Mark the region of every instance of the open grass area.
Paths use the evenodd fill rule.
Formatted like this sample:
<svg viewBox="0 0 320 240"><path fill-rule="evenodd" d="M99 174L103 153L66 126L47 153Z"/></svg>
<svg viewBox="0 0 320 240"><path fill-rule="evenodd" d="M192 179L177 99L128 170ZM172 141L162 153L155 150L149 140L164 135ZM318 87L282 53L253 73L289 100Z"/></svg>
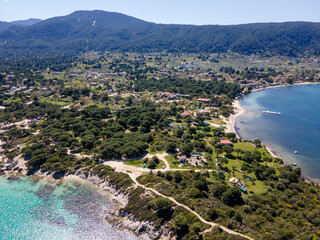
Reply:
<svg viewBox="0 0 320 240"><path fill-rule="evenodd" d="M206 121L216 124L222 125L223 123L222 124L223 121L221 119L217 118L211 118L211 119Z"/></svg>
<svg viewBox="0 0 320 240"><path fill-rule="evenodd" d="M60 101L52 100L51 97L45 97L41 99L40 98L40 102L47 103L49 103L61 106L64 107L62 106L66 106L72 102L70 97L70 99L65 98L63 99L58 100Z"/></svg>
<svg viewBox="0 0 320 240"><path fill-rule="evenodd" d="M144 164L144 161L142 160L136 160L132 161L128 161L124 162L124 164L137 167L141 167L142 168ZM165 165L165 163L161 160L160 160L158 165L157 165L155 169L162 169ZM147 165L148 167L148 164Z"/></svg>
<svg viewBox="0 0 320 240"><path fill-rule="evenodd" d="M249 173L250 172L242 173L237 170L241 169L241 165L244 165L244 161L237 159L228 159L228 164L226 164L222 165L232 171L230 173L226 173L226 181L231 187L232 185L228 180L232 177L234 177L238 179L242 182L244 182L249 193L252 192L257 194L258 193L263 193L267 191L266 185L261 181L255 180L254 182L246 179L245 180L244 176L248 176L252 179L256 179L256 177L254 173L253 172Z"/></svg>
<svg viewBox="0 0 320 240"><path fill-rule="evenodd" d="M170 168L176 169L180 168L183 169L188 169L191 167L183 165L180 167L179 167L180 163L172 156L167 156L165 157L168 162L170 166Z"/></svg>
<svg viewBox="0 0 320 240"><path fill-rule="evenodd" d="M234 149L240 149L244 151L252 151L256 148L255 147L252 143L248 142L239 142L234 144Z"/></svg>

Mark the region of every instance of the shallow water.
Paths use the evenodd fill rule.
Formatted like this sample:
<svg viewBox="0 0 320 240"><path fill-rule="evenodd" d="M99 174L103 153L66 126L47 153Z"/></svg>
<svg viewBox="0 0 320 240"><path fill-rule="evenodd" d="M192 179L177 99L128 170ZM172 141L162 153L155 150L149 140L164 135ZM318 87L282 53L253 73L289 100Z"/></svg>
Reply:
<svg viewBox="0 0 320 240"><path fill-rule="evenodd" d="M128 231L121 231L113 227L104 220L105 213L110 209L115 207L106 194L93 185L86 181L69 180L65 181L61 184L55 183L51 183L46 180L34 180L28 177L21 177L17 180L8 180L7 176L1 176L0 181L0 239L4 240L21 239L61 240L86 239L86 240L101 239L107 240L148 239L147 236L137 237Z"/></svg>
<svg viewBox="0 0 320 240"><path fill-rule="evenodd" d="M251 140L259 138L288 163L296 163L301 167L304 174L318 181L320 180L320 85L304 85L300 86L295 86L274 88L252 93L240 101L241 106L247 110L256 110L261 111L265 110L277 112L281 112L281 115L269 114L252 111L248 111L236 118L236 127L241 137ZM299 154L293 152L298 150Z"/></svg>

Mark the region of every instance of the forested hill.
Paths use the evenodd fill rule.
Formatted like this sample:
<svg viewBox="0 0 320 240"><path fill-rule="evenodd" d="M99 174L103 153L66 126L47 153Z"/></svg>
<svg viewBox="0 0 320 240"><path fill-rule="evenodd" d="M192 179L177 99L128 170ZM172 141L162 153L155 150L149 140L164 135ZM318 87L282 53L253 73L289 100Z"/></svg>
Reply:
<svg viewBox="0 0 320 240"><path fill-rule="evenodd" d="M1 31L1 21L0 25L0 53L33 51L38 52L44 51L73 52L84 52L90 50L113 50L143 52L151 51L188 52L198 52L221 53L229 51L245 54L255 53L259 52L292 56L303 55L320 55L320 23L298 22L232 25L228 26L210 25L199 26L189 25L159 24L147 22L121 14L101 11L77 11L67 16L51 18L29 26L13 26Z"/></svg>

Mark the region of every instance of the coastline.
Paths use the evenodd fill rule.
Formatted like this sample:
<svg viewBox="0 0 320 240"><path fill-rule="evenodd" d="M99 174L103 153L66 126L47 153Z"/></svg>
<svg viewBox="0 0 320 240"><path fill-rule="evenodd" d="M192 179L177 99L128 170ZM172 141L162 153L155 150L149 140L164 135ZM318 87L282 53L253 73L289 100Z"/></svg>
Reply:
<svg viewBox="0 0 320 240"><path fill-rule="evenodd" d="M238 139L245 141L246 139L243 138L240 134L236 126L236 118L245 113L247 111L241 105L239 100L234 100L233 104L234 112L227 120L226 131L235 133ZM281 87L299 86L308 85L320 85L320 82L306 82L302 83L295 83L291 85L279 85L262 88L252 90L251 92L263 91L264 90ZM281 157L281 153L279 153L273 150L269 145L262 143L262 144L270 154L272 157L281 159L282 160L284 165L291 165L285 158ZM319 179L315 179L310 177L309 176L302 173L302 177L308 182L314 182L320 185L320 183Z"/></svg>
<svg viewBox="0 0 320 240"><path fill-rule="evenodd" d="M263 91L264 90L276 88L283 87L297 86L310 85L319 85L320 83L320 82L303 82L301 83L285 84L281 84L273 86L264 87L256 89L251 90L251 92Z"/></svg>
<svg viewBox="0 0 320 240"><path fill-rule="evenodd" d="M234 110L234 114L230 115L231 116L227 119L226 120L226 132L231 132L236 134L237 138L242 139L242 138L237 130L236 125L236 118L245 113L246 111L240 104L239 100L235 100L232 105Z"/></svg>
<svg viewBox="0 0 320 240"><path fill-rule="evenodd" d="M233 103L234 113L229 118L226 125L226 132L230 132L235 133L237 138L243 140L245 140L240 134L237 128L236 123L236 118L244 114L246 111L241 105L239 100L235 100ZM265 144L263 144L268 152L270 153L272 157L277 158L281 158L271 147Z"/></svg>
<svg viewBox="0 0 320 240"><path fill-rule="evenodd" d="M114 208L105 213L104 219L106 223L111 225L119 231L127 230L137 237L141 236L143 239L159 239L168 240L169 233L164 229L156 229L152 222L137 219L135 216L122 211L129 202L129 195L126 189L122 190L119 190L106 179L101 179L100 177L89 172L87 173L82 171L81 169L73 173L57 177L54 177L54 173L37 171L29 176L25 171L20 171L17 168L9 170L1 170L0 177L5 177L10 178L13 180L17 180L21 177L28 177L37 180L43 179L51 183L55 183L59 184L65 181L76 181L80 184L83 182L88 182L97 187L97 190L102 192L114 204ZM146 234L148 237L142 237Z"/></svg>

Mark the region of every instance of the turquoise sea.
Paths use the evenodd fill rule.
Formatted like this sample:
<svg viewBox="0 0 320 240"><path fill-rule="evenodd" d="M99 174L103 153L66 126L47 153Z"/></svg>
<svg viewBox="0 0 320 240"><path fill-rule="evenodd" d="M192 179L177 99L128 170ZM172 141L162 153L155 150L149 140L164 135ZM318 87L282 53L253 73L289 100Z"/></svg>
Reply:
<svg viewBox="0 0 320 240"><path fill-rule="evenodd" d="M76 239L93 240L106 240L149 239L145 236L138 238L128 231L121 231L113 227L104 220L105 213L111 208L115 207L112 202L106 194L93 185L86 181L68 180L61 183L51 183L46 180L37 180L27 177L21 177L15 180L8 178L8 176L0 176L0 240L30 239L35 240L39 239L44 240L72 240Z"/></svg>
<svg viewBox="0 0 320 240"><path fill-rule="evenodd" d="M302 173L312 179L320 181L320 85L300 85L298 86L280 87L254 92L243 98L240 102L241 106L247 110L243 115L236 117L236 128L239 134L242 138L252 140L258 138L260 139L288 164L297 163L298 166L302 168ZM263 110L277 112L281 112L281 115L258 112ZM298 150L299 154L293 152Z"/></svg>

